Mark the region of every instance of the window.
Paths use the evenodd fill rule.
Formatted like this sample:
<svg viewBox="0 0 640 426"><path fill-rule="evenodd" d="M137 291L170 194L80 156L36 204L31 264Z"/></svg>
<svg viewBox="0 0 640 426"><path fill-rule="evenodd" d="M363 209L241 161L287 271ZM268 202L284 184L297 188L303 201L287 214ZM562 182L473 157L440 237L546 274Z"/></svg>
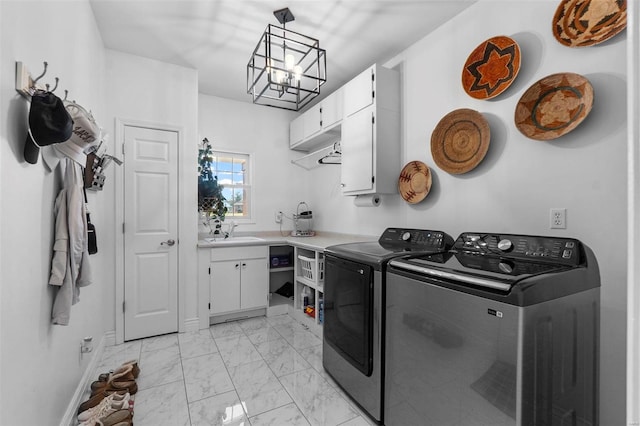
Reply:
<svg viewBox="0 0 640 426"><path fill-rule="evenodd" d="M223 186L222 193L225 199L224 203L227 208L227 212L226 217L230 219L251 219L251 184L250 180L251 162L251 158L249 154L236 153L219 151L214 150L211 165L211 169L214 176L217 176L218 184Z"/></svg>

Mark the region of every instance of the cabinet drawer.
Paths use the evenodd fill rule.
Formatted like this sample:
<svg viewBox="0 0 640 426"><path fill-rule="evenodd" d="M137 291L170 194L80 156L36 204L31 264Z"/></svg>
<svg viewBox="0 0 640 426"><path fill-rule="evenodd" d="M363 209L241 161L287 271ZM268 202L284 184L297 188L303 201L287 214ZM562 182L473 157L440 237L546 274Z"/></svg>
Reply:
<svg viewBox="0 0 640 426"><path fill-rule="evenodd" d="M210 260L213 261L219 261L241 259L264 258L268 258L268 246L240 246L236 247L215 248L211 249Z"/></svg>

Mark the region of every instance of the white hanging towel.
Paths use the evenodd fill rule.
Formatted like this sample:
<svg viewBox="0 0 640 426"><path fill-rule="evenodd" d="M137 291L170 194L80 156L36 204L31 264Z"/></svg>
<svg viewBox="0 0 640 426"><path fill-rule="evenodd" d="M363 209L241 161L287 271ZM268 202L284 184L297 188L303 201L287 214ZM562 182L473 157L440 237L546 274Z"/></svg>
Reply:
<svg viewBox="0 0 640 426"><path fill-rule="evenodd" d="M92 280L88 249L86 207L84 202L82 189L84 184L81 165L68 158L62 160L65 166L63 182L63 188L58 194L55 204L55 240L53 250L53 257L49 284L59 286L54 302L52 313L52 324L68 325L70 316L71 306L79 301L79 288L90 284Z"/></svg>

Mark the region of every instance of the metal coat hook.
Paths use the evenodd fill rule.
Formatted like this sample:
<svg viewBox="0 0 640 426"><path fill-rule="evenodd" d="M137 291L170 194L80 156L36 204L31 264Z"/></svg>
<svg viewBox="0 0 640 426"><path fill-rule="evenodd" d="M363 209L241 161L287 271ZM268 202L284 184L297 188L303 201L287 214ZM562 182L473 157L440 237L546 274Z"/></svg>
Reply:
<svg viewBox="0 0 640 426"><path fill-rule="evenodd" d="M48 64L45 60L44 65L44 69L42 73L38 77L33 80L33 87L35 87L37 82L45 75L47 71Z"/></svg>
<svg viewBox="0 0 640 426"><path fill-rule="evenodd" d="M56 90L58 86L59 78L57 77L55 77L55 87L54 85L53 89L49 90L50 85L49 84L45 84L47 91L52 93Z"/></svg>

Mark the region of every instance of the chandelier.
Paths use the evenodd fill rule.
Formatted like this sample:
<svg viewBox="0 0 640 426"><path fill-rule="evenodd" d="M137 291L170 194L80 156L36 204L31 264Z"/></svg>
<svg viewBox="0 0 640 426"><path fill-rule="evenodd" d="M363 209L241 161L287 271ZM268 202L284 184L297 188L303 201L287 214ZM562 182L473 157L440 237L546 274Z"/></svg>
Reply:
<svg viewBox="0 0 640 426"><path fill-rule="evenodd" d="M286 23L295 20L294 16L287 7L273 12L282 27L268 24L257 45L247 65L247 92L252 95L253 103L257 104L298 111L320 94L320 86L326 82L326 51L320 48L318 40L290 30L286 30Z"/></svg>

